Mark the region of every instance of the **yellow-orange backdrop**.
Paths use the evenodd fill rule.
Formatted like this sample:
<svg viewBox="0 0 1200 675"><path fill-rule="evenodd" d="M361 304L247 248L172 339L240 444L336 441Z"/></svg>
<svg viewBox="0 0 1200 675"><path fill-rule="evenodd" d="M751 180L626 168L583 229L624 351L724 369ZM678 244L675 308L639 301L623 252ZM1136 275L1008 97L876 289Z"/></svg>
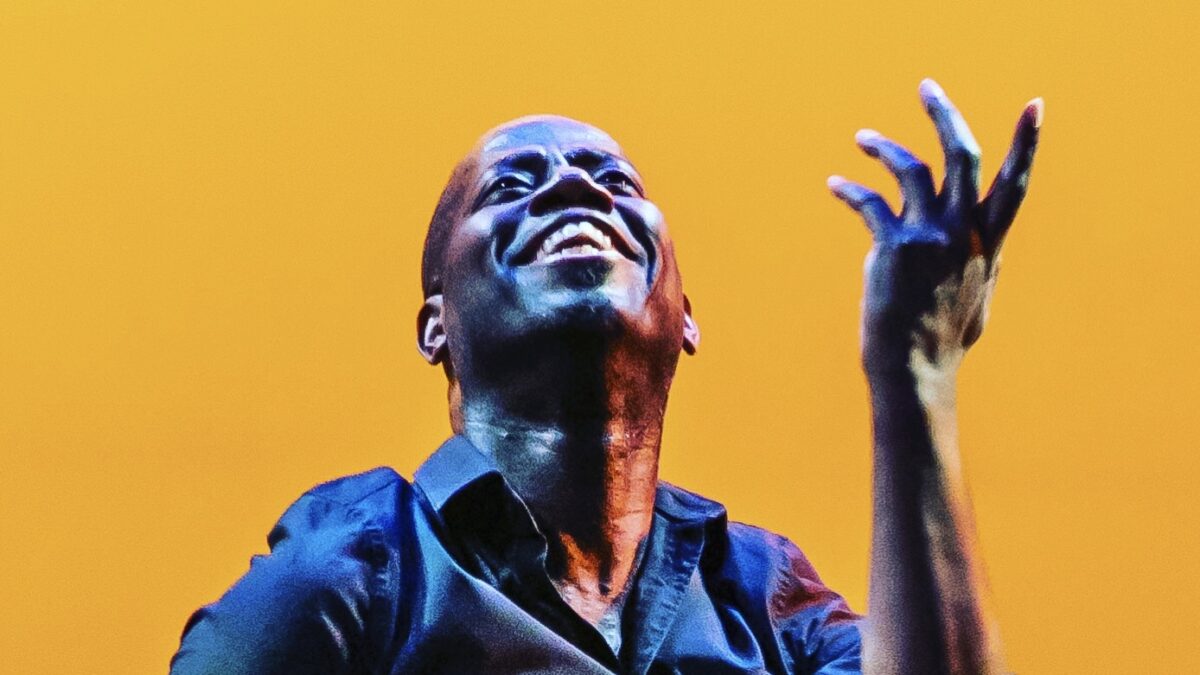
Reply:
<svg viewBox="0 0 1200 675"><path fill-rule="evenodd" d="M686 285L705 335L700 355L682 363L669 414L664 477L724 501L734 516L793 536L856 608L865 607L869 513L868 405L856 355L860 266L869 238L855 216L826 194L824 178L835 171L897 193L887 174L853 148L854 130L874 126L937 161L935 138L915 95L921 77L936 76L967 115L985 151L985 181L997 167L1023 102L1038 94L1048 102L1043 144L1028 200L1011 236L990 326L965 367L960 396L965 459L1010 665L1018 673L1200 672L1200 553L1195 420L1200 236L1195 209L1197 13L1194 3L777 3L407 5L287 3L6 2L0 12L0 671L7 673L162 673L187 615L239 577L281 510L314 482L386 463L407 474L447 433L443 377L414 354L419 248L432 206L453 162L486 127L522 113L559 111L611 130L639 165L674 229Z"/></svg>

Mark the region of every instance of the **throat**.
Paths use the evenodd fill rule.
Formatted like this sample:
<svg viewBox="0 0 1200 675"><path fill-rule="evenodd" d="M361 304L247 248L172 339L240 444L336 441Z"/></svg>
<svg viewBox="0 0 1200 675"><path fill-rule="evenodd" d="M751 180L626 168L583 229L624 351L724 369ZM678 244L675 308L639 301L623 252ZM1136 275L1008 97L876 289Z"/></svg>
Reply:
<svg viewBox="0 0 1200 675"><path fill-rule="evenodd" d="M465 425L464 434L493 461L515 492L522 498L547 542L546 572L566 603L585 620L598 627L609 613L620 606L632 582L653 518L661 427L607 425L598 436L581 434L569 427L532 425L516 428L510 422L502 427L477 421Z"/></svg>
<svg viewBox="0 0 1200 675"><path fill-rule="evenodd" d="M561 574L551 574L551 580L565 603L581 617L597 628L616 654L620 652L620 638L621 616L641 564L646 542L644 538L634 549L632 557L627 559L620 557L607 561L607 565L597 567L596 560L577 551L569 553Z"/></svg>
<svg viewBox="0 0 1200 675"><path fill-rule="evenodd" d="M511 487L528 508L547 543L546 572L568 606L595 627L612 619L611 612L620 607L635 575L640 552L651 528L658 477L658 459L670 376L624 356L620 350L557 349L549 345L527 369L505 371L512 377L460 378L452 388L455 429L489 457Z"/></svg>

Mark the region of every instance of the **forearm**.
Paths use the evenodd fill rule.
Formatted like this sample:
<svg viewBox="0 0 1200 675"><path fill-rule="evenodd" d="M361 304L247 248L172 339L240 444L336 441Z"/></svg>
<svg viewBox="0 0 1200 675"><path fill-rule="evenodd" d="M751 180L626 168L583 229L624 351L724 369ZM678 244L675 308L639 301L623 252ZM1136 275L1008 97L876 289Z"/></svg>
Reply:
<svg viewBox="0 0 1200 675"><path fill-rule="evenodd" d="M994 624L987 607L986 591L976 548L973 518L959 463L955 401L956 357L935 365L925 360L920 350L910 350L909 354L877 359L868 364L874 427L874 520L865 671L872 674L1002 673L1002 660Z"/></svg>
<svg viewBox="0 0 1200 675"><path fill-rule="evenodd" d="M864 662L866 672L920 675L994 673L1002 671L998 640L986 604L983 577L976 553L974 525L959 462L954 380L964 352L980 337L996 279L1001 245L1025 194L1042 121L1042 99L1032 99L1021 113L1010 151L986 196L979 197L979 147L961 115L937 83L927 79L920 84L920 97L938 132L946 161L941 190L935 188L930 167L898 143L868 129L855 134L860 149L883 163L899 180L904 206L896 214L878 192L835 175L829 178L830 191L860 214L872 233L873 245L864 269L863 360L871 387L874 435L874 524L869 610Z"/></svg>

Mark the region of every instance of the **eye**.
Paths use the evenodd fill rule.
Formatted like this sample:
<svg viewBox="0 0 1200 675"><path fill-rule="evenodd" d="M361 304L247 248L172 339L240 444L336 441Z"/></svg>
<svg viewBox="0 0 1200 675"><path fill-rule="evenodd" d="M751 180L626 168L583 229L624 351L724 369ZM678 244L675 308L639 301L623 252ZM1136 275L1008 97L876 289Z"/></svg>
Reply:
<svg viewBox="0 0 1200 675"><path fill-rule="evenodd" d="M641 196L642 192L637 183L627 174L618 170L613 169L604 171L596 177L596 181L615 195L628 196Z"/></svg>
<svg viewBox="0 0 1200 675"><path fill-rule="evenodd" d="M510 174L498 177L488 185L480 201L481 205L487 205L503 203L514 201L523 197L532 191L532 186L529 181L520 175Z"/></svg>

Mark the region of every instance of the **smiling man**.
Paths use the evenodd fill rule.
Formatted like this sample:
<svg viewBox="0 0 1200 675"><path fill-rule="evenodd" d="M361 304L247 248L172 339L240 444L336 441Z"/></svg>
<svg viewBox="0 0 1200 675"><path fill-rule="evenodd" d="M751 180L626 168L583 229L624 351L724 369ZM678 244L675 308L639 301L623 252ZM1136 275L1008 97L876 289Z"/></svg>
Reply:
<svg viewBox="0 0 1200 675"><path fill-rule="evenodd" d="M953 383L962 354L979 336L995 279L1000 244L1024 193L1042 115L1038 99L1023 111L1010 154L988 196L977 199L978 149L964 122L937 85L926 80L920 91L946 149L946 179L936 191L927 165L876 132L859 132L858 145L887 164L901 182L906 203L897 216L874 191L835 177L830 190L862 214L875 236L866 271L862 359L871 386L875 433L875 515L869 622L856 615L821 580L797 547L779 535L728 520L721 505L658 480L658 460L668 393L680 353L695 351L701 337L685 296L666 224L629 160L609 135L581 122L549 116L518 119L488 133L455 169L436 209L425 245L417 345L427 361L445 368L453 436L407 480L386 468L316 486L289 508L269 535L270 550L220 600L193 615L171 668L174 673L853 673L998 673L1002 665L973 550L973 528L957 461Z"/></svg>

